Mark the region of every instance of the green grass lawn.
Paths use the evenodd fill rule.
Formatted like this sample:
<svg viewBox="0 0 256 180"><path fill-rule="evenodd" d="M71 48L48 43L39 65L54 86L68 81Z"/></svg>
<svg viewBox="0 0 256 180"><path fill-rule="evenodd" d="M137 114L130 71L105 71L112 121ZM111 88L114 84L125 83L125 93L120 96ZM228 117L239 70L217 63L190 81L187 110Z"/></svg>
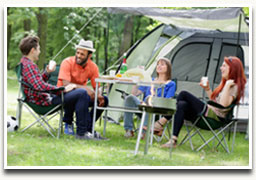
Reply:
<svg viewBox="0 0 256 180"><path fill-rule="evenodd" d="M165 143L167 139L160 143L154 142L147 155L143 154L145 141L141 141L140 151L135 157L134 152L136 142L136 138L129 139L123 138L124 132L123 127L115 124L108 123L106 136L111 139L108 141L91 141L77 140L72 136L62 135L60 139L54 139L41 127L37 125L22 133L20 131L7 134L7 158L7 166L249 166L249 141L244 139L245 133L237 133L236 140L236 146L233 153L228 154L220 147L216 150L206 147L199 152L195 152L190 149L189 143L178 147L172 151L172 158L169 157L169 150L160 148L160 144ZM12 72L8 72L7 114L15 116L17 103L16 99L18 86L16 81ZM33 117L23 108L22 121L21 123L23 128L33 121ZM102 133L103 128L97 121L96 130ZM52 120L51 124L57 128L58 124L58 118ZM197 137L194 145L198 145L202 142ZM180 137L184 137L185 129L182 129ZM211 132L205 132L205 136L209 136Z"/></svg>

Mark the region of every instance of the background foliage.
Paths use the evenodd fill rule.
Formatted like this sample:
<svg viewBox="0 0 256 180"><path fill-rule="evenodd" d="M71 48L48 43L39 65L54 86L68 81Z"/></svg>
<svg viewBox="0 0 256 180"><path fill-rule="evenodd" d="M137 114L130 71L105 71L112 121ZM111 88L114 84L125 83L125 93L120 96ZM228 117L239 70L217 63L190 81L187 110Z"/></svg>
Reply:
<svg viewBox="0 0 256 180"><path fill-rule="evenodd" d="M46 32L46 44L40 44L41 48L41 54L45 53L45 58L40 57L39 63L39 67L42 68L42 64L47 62L54 57L73 36L76 36L72 41L56 59L59 64L64 58L75 55L74 45L78 43L81 38L92 40L97 51L94 53L93 58L99 66L101 71L103 70L106 59L109 66L118 59L118 58L126 49L120 50L121 43L125 43L130 46L151 29L146 27L153 25L154 21L145 17L132 16L132 26L130 27L131 31L131 37L130 42L122 42L125 23L130 16L124 15L108 14L107 10L103 8L103 9L93 20L89 22L94 14L100 10L100 8L43 8L43 10L39 8L18 8L14 7L8 9L8 69L13 69L15 65L19 62L21 55L18 48L19 43L22 38L28 34L38 35L39 30L39 24L46 23L46 25L41 31ZM48 21L39 22L38 17L40 13ZM79 33L82 26L88 22L90 23ZM46 52L42 52L42 46L46 46Z"/></svg>
<svg viewBox="0 0 256 180"><path fill-rule="evenodd" d="M67 43L74 35L75 37L67 47L56 58L57 63L60 64L63 59L69 56L72 56L76 53L74 48L81 38L93 40L96 51L93 55L93 59L99 67L101 72L105 69L110 66L126 51L138 40L160 23L148 18L141 16L135 16L124 14L111 14L107 12L106 8L84 8L80 7L76 8L64 8L16 7L9 7L7 10L7 54L8 60L7 64L8 70L13 69L20 59L21 55L18 46L21 39L28 34L38 35L40 38L41 53L38 63L39 68L43 69L43 64L46 63L56 55ZM188 7L167 7L170 9L192 9ZM249 8L242 8L247 16L249 15ZM80 33L79 31L86 23L87 25ZM196 7L195 8L205 9L209 7ZM96 14L97 14L93 20L89 20Z"/></svg>

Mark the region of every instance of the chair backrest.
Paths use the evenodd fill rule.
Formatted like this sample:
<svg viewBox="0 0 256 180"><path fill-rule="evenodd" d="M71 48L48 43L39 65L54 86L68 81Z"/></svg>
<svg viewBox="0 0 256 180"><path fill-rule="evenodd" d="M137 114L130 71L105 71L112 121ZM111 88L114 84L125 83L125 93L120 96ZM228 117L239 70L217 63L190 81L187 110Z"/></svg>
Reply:
<svg viewBox="0 0 256 180"><path fill-rule="evenodd" d="M26 98L26 96L24 92L24 90L22 84L26 84L27 86L31 86L30 85L24 82L22 78L22 70L23 66L22 63L18 63L15 68L16 75L18 80L19 86L19 91L18 98L21 98L24 102Z"/></svg>
<svg viewBox="0 0 256 180"><path fill-rule="evenodd" d="M178 87L178 82L177 78L175 78L171 80L174 81L176 85L175 93L174 98L178 97L177 96L176 92Z"/></svg>

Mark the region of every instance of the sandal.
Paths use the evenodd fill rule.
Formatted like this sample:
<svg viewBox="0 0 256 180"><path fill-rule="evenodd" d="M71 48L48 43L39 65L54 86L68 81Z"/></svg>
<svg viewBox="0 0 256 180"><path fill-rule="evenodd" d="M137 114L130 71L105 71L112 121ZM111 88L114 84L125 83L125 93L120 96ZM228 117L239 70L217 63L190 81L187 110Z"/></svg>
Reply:
<svg viewBox="0 0 256 180"><path fill-rule="evenodd" d="M171 144L171 140L170 140L166 143L161 145L161 148L170 148ZM172 139L172 148L176 148L177 144L177 139Z"/></svg>
<svg viewBox="0 0 256 180"><path fill-rule="evenodd" d="M157 132L162 131L163 131L163 126L164 126L161 122L160 124L160 120L159 120L155 122L154 125L154 131L159 131Z"/></svg>
<svg viewBox="0 0 256 180"><path fill-rule="evenodd" d="M156 129L154 129L154 134L158 136L161 136L163 132L163 128L162 130ZM145 126L143 126L143 130L146 131L147 131L147 127Z"/></svg>
<svg viewBox="0 0 256 180"><path fill-rule="evenodd" d="M154 134L158 136L162 136L163 130L164 128L163 127L164 125L160 123L159 119L158 122L157 120L154 124ZM143 126L143 130L145 130L146 132L147 128L146 126L145 126Z"/></svg>

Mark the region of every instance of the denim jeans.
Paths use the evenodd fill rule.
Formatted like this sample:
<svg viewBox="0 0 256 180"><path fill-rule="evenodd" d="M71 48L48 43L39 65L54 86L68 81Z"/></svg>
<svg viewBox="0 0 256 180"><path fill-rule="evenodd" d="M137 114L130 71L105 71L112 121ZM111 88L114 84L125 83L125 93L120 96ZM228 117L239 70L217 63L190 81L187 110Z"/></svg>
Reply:
<svg viewBox="0 0 256 180"><path fill-rule="evenodd" d="M139 102L141 102L137 97L133 95L129 95L125 100L124 105L125 103L125 107L136 108L138 108L138 105L142 103ZM134 126L133 128L133 115L134 113L129 112L125 112L124 115L124 129L127 130L133 130ZM145 121L144 122L144 126L147 126L148 117L148 113L146 113ZM141 114L135 114L138 115L141 119Z"/></svg>
<svg viewBox="0 0 256 180"><path fill-rule="evenodd" d="M76 89L64 94L64 114L63 121L69 124L71 124L73 120L73 115L75 111L76 115L76 118L77 134L82 136L83 135L87 132L91 132L92 130L92 126L93 114L94 108L92 108L90 112L89 111L89 107L95 107L94 106L94 101L92 102L90 97L85 89L79 88L80 89ZM60 96L56 96L52 98L52 103L56 105L61 103L61 98ZM96 113L96 120L100 117L103 111L104 110L97 110ZM105 108L108 104L108 98L104 96L105 103L104 106Z"/></svg>

